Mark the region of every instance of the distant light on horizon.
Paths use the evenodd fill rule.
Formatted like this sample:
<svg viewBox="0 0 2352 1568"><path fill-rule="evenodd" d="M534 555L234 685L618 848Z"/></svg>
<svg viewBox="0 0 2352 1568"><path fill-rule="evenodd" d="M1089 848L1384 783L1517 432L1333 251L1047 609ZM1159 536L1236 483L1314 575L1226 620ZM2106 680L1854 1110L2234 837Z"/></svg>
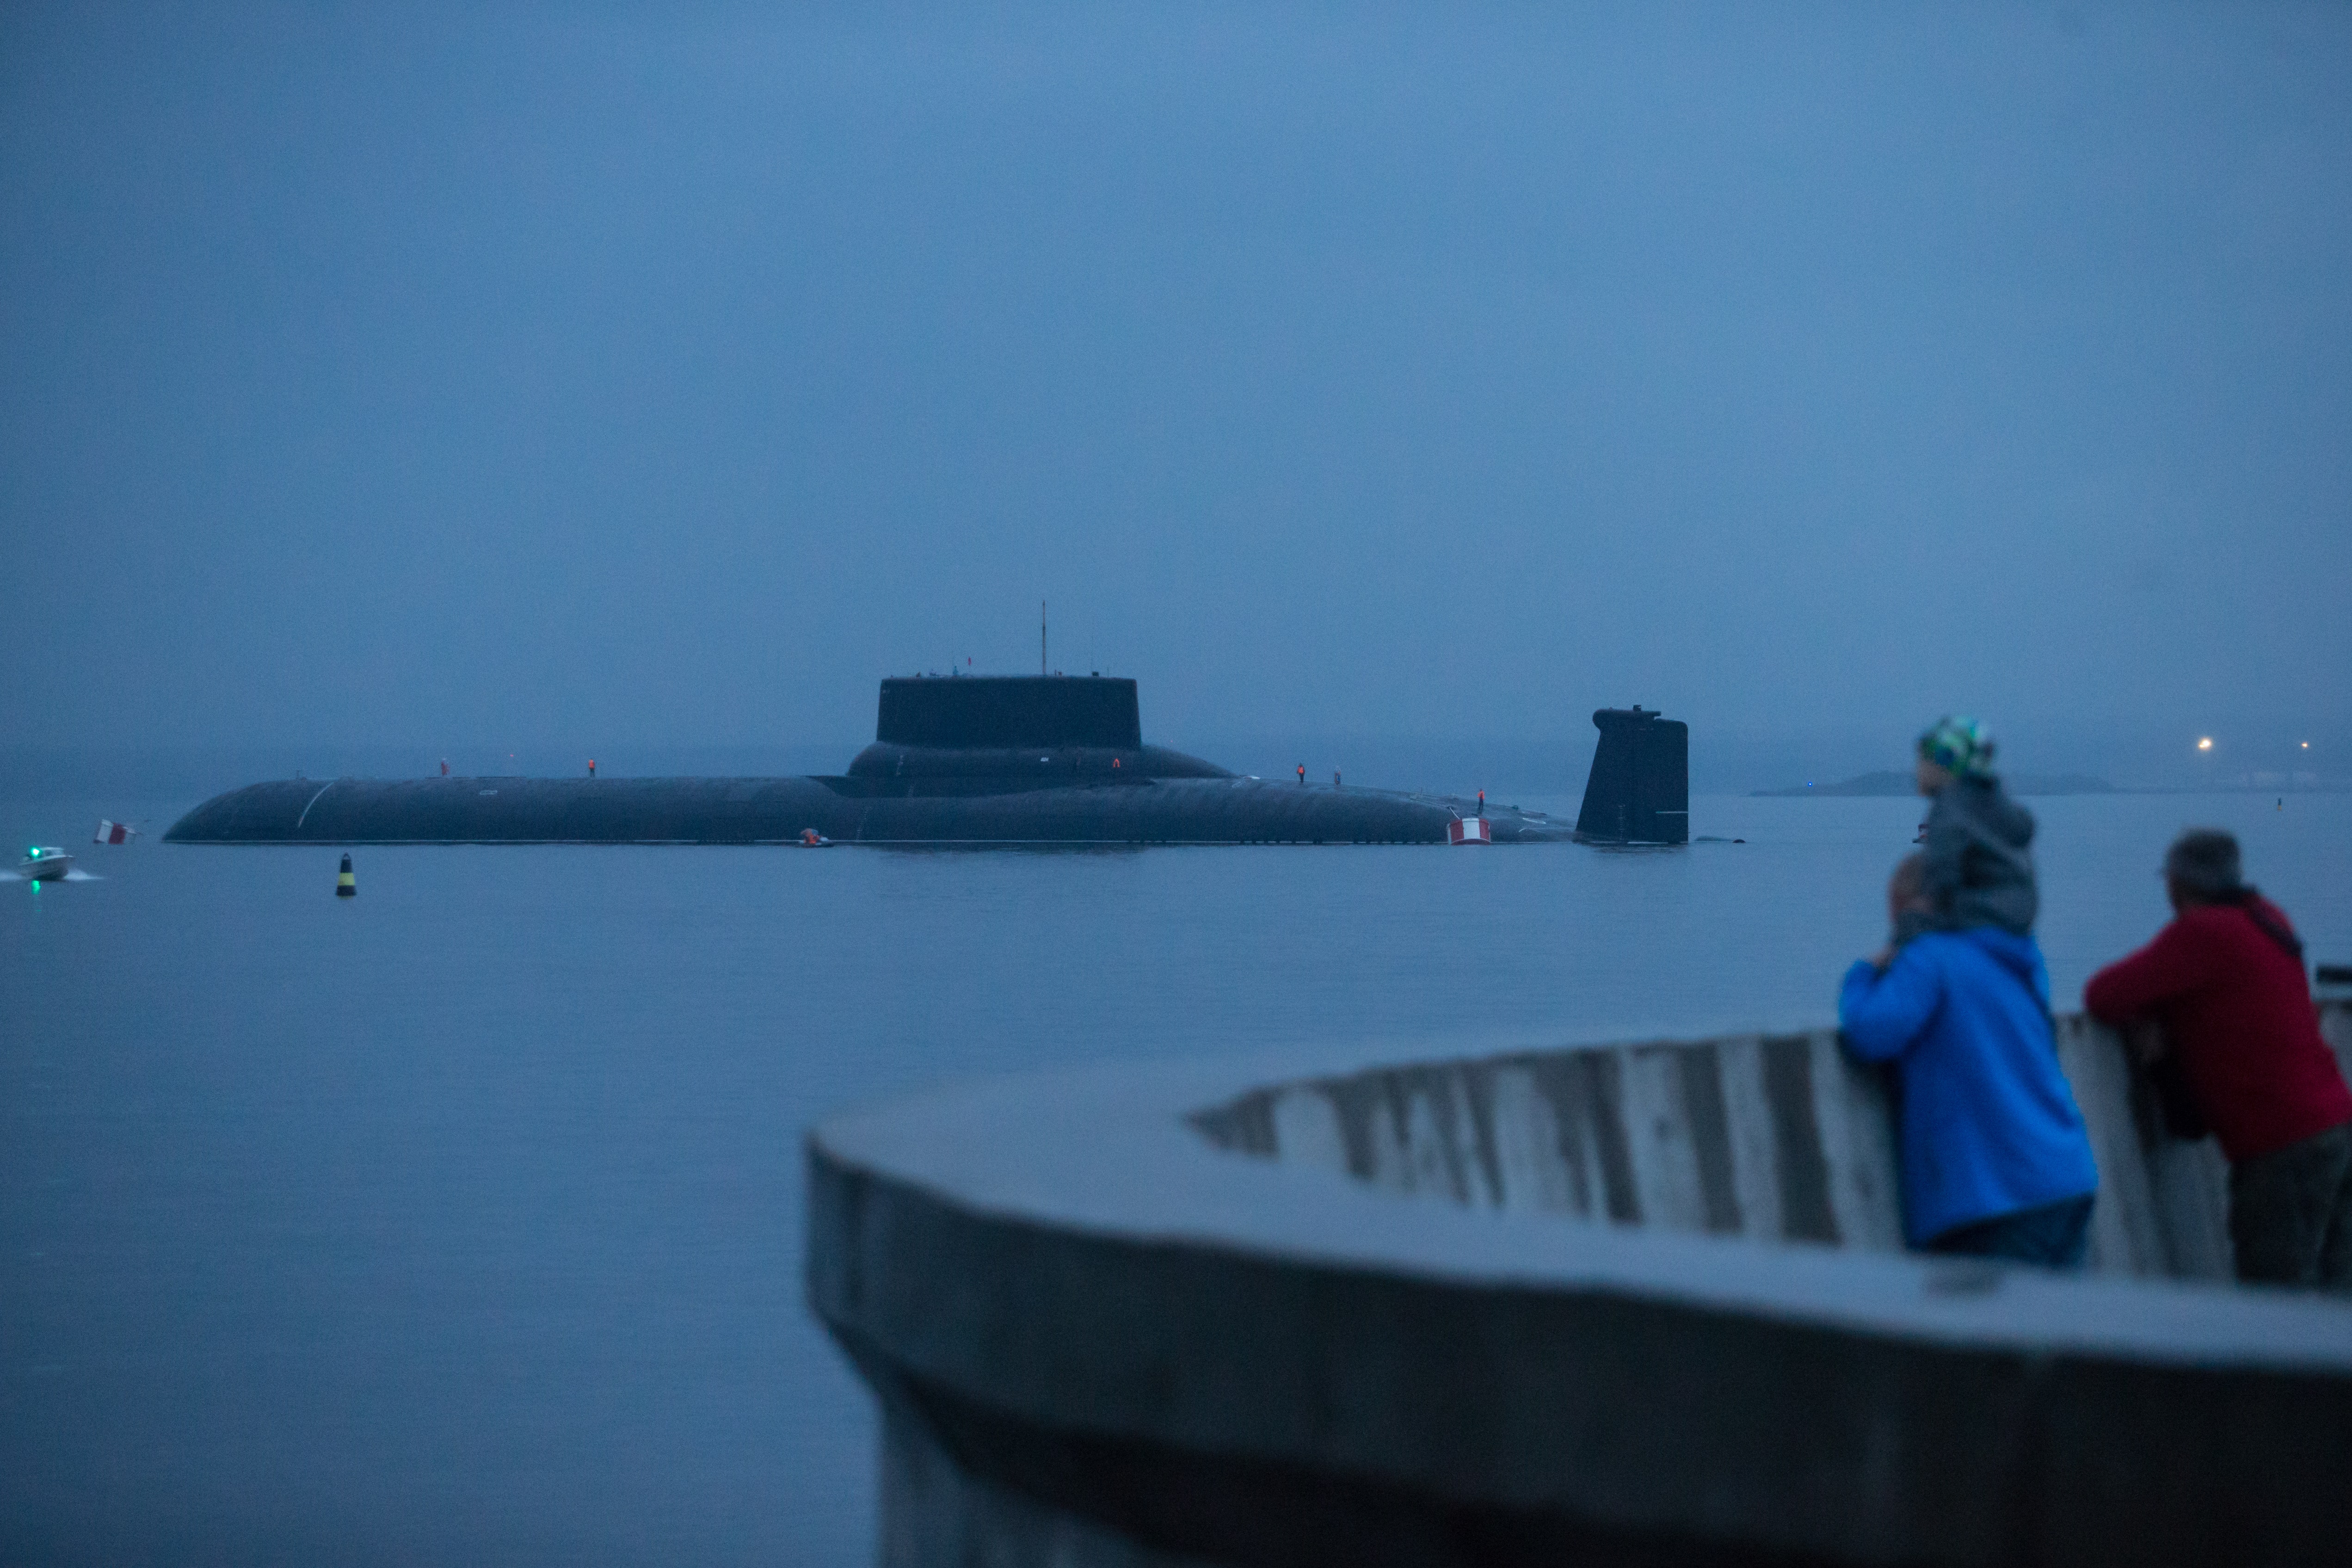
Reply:
<svg viewBox="0 0 2352 1568"><path fill-rule="evenodd" d="M2209 737L2200 738L2196 745L2200 751L2210 751L2213 746L2213 740Z"/></svg>

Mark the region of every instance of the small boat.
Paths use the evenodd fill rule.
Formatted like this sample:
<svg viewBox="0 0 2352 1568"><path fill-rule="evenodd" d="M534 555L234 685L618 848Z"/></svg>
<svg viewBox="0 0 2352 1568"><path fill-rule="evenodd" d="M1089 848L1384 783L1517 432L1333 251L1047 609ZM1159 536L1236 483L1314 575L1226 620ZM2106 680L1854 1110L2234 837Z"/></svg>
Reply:
<svg viewBox="0 0 2352 1568"><path fill-rule="evenodd" d="M16 869L27 880L37 882L65 879L74 858L58 847L33 846Z"/></svg>

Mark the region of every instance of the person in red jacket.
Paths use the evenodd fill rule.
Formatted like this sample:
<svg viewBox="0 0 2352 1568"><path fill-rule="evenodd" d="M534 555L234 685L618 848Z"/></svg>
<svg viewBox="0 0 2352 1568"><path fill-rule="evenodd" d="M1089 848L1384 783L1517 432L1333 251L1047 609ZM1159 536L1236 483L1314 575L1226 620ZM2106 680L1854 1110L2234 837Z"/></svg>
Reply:
<svg viewBox="0 0 2352 1568"><path fill-rule="evenodd" d="M2352 1294L2352 1092L2319 1028L2297 937L2283 912L2242 880L2240 849L2231 834L2191 829L2172 844L2163 869L2175 917L2147 946L2095 974L2084 989L2085 1006L2094 1016L2116 1026L2158 1021L2193 1099L2231 1164L2229 1223L2240 1281L2311 1286Z"/></svg>

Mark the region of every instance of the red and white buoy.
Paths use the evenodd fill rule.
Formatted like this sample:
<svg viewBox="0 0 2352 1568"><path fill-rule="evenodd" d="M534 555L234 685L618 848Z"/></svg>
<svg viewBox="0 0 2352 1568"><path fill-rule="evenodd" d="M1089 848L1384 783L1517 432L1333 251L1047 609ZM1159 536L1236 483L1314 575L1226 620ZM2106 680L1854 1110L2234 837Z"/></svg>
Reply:
<svg viewBox="0 0 2352 1568"><path fill-rule="evenodd" d="M1454 819L1448 823L1448 842L1454 845L1478 844L1491 844L1493 841L1490 822L1482 816L1470 819Z"/></svg>

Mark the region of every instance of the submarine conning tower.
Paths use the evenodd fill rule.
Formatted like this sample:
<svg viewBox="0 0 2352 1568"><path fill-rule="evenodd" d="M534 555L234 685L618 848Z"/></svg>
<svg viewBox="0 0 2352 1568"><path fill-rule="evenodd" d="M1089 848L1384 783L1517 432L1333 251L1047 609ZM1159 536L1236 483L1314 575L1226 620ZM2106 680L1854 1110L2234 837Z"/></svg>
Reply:
<svg viewBox="0 0 2352 1568"><path fill-rule="evenodd" d="M1130 678L1093 675L886 677L880 686L875 742L858 754L847 770L853 778L1034 778L1042 784L1076 778L1100 782L1142 784L1156 779L1234 777L1226 770L1185 754L1142 743L1137 683Z"/></svg>
<svg viewBox="0 0 2352 1568"><path fill-rule="evenodd" d="M1591 719L1601 732L1576 828L1576 838L1588 842L1631 844L1680 844L1688 842L1688 726L1636 706L1629 709L1596 709Z"/></svg>

